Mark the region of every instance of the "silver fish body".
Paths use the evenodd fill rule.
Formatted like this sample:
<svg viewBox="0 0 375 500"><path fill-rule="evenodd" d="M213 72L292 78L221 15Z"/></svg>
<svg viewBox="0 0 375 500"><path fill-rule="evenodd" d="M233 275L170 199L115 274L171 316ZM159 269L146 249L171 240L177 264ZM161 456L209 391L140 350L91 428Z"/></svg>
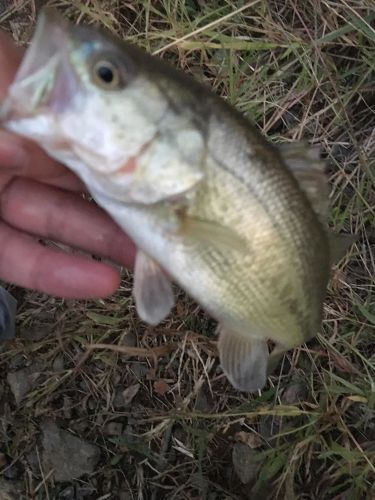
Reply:
<svg viewBox="0 0 375 500"><path fill-rule="evenodd" d="M237 111L199 84L140 50L88 28L73 27L55 20L43 20L3 108L4 124L9 129L37 140L50 154L64 163L81 177L95 199L130 236L139 248L135 269L135 297L140 317L154 325L167 315L174 303L169 278L176 282L219 322L220 332L218 347L223 368L232 384L239 389L253 391L263 386L272 357L311 338L319 330L323 302L329 274L329 251L326 231L312 204L319 196L319 183L309 182L308 190L297 181L306 176L321 179L321 173L315 167L318 161L309 151L285 154L267 142ZM43 47L54 30L63 42L42 57ZM268 339L276 344L276 350L269 356ZM283 158L292 158L289 169Z"/></svg>

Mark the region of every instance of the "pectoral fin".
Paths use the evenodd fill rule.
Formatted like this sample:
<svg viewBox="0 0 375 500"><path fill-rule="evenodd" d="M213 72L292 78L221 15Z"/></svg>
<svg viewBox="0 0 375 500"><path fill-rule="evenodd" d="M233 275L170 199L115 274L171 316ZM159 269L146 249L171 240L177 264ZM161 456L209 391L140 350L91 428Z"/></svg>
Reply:
<svg viewBox="0 0 375 500"><path fill-rule="evenodd" d="M235 250L244 253L249 253L247 242L232 229L221 225L215 222L198 219L189 216L181 215L181 232L193 240L201 241L207 244L228 250Z"/></svg>
<svg viewBox="0 0 375 500"><path fill-rule="evenodd" d="M266 340L242 336L237 333L223 329L220 333L218 347L222 369L229 380L234 387L241 391L253 392L261 388L265 385L267 377L267 369L269 354Z"/></svg>
<svg viewBox="0 0 375 500"><path fill-rule="evenodd" d="M138 251L136 257L134 276L134 280L133 295L135 299L137 311L140 318L151 325L156 325L166 317L174 305L174 296L171 283L162 268L142 251Z"/></svg>

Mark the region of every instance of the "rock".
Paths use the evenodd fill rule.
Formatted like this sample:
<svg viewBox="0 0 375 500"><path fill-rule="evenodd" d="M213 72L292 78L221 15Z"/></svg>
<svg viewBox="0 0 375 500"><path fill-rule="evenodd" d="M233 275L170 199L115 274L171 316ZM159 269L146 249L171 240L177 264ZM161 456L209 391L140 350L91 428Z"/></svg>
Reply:
<svg viewBox="0 0 375 500"><path fill-rule="evenodd" d="M76 490L76 498L73 500L83 500L87 498L96 498L98 497L94 496L95 490L96 489L87 484L88 485L77 485Z"/></svg>
<svg viewBox="0 0 375 500"><path fill-rule="evenodd" d="M295 382L288 386L284 391L281 397L282 404L291 405L303 400L307 394L306 387L300 382Z"/></svg>
<svg viewBox="0 0 375 500"><path fill-rule="evenodd" d="M64 365L64 359L63 355L57 355L52 364L52 370L56 372L60 372L64 370L65 366Z"/></svg>
<svg viewBox="0 0 375 500"><path fill-rule="evenodd" d="M21 500L26 498L22 493L22 487L20 481L10 481L0 478L0 500Z"/></svg>
<svg viewBox="0 0 375 500"><path fill-rule="evenodd" d="M137 343L137 339L135 333L131 331L127 331L123 336L121 340L121 345L122 345L130 347L136 347Z"/></svg>
<svg viewBox="0 0 375 500"><path fill-rule="evenodd" d="M89 425L87 420L79 420L72 422L70 425L70 429L71 429L79 434L83 434L88 431L87 430Z"/></svg>
<svg viewBox="0 0 375 500"><path fill-rule="evenodd" d="M122 423L113 421L108 423L105 428L105 434L109 436L118 436L122 433L123 427Z"/></svg>
<svg viewBox="0 0 375 500"><path fill-rule="evenodd" d="M76 500L76 495L75 488L73 485L69 485L71 486L68 486L61 491L58 496L59 500Z"/></svg>
<svg viewBox="0 0 375 500"><path fill-rule="evenodd" d="M28 367L21 369L17 371L8 373L7 377L7 381L10 387L15 399L17 404L19 404L27 394L36 384L37 380L41 373L42 367L39 363L34 363Z"/></svg>
<svg viewBox="0 0 375 500"><path fill-rule="evenodd" d="M257 474L259 466L259 462L256 459L259 453L255 450L243 443L239 442L235 443L233 447L232 458L234 469L241 482L244 484L250 483L252 481L256 479Z"/></svg>
<svg viewBox="0 0 375 500"><path fill-rule="evenodd" d="M23 354L21 353L16 353L9 361L9 371L16 371L20 369L25 367L25 359Z"/></svg>
<svg viewBox="0 0 375 500"><path fill-rule="evenodd" d="M54 477L56 481L69 481L80 477L85 474L89 474L94 471L100 457L100 448L81 439L64 430L58 428L56 424L51 421L45 421L43 428L43 437L42 441L43 449L43 453L42 457L44 470L46 474L52 469L54 469Z"/></svg>
<svg viewBox="0 0 375 500"><path fill-rule="evenodd" d="M94 498L93 494L95 493L95 489L87 485L69 485L59 492L58 496L58 500L85 500L87 497Z"/></svg>
<svg viewBox="0 0 375 500"><path fill-rule="evenodd" d="M128 367L129 371L133 373L136 379L140 380L144 378L146 374L149 370L149 368L145 363L141 362L132 362L128 364Z"/></svg>
<svg viewBox="0 0 375 500"><path fill-rule="evenodd" d="M114 408L119 409L123 408L125 405L126 407L123 395L123 388L117 388L115 392L113 400L113 404Z"/></svg>

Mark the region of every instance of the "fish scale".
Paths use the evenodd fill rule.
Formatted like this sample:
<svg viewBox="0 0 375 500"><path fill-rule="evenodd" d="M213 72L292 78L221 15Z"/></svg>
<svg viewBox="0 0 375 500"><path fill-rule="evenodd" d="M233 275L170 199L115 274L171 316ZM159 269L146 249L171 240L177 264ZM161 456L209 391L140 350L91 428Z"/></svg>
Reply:
<svg viewBox="0 0 375 500"><path fill-rule="evenodd" d="M267 287L271 277L275 275L274 269L275 265L270 264L273 256L267 255L267 261L264 266L260 261L258 268L261 273L259 277L254 270L254 266L251 255L246 261L241 260L238 266L238 271L234 266L236 257L234 253L232 266L225 266L223 259L218 263L222 272L221 274L227 276L227 281L235 284L234 289L229 292L226 298L230 303L230 308L235 309L232 297L239 299L242 295L242 301L245 305L247 314L247 320L249 323L249 316L254 322L258 317L262 317L262 324L264 320L265 309L272 309L272 302L270 294L272 291ZM242 225L245 226L242 235L248 239L250 250L254 244L254 223L250 221L250 223L242 218ZM218 220L225 224L231 224L233 218L227 211L227 218L222 218L223 212L219 211L219 217L215 217L215 211L210 207L209 213L204 214L212 220ZM220 185L225 186L225 182L220 183L219 179L219 175L213 176L219 184L214 191L218 192ZM280 319L272 323L272 327L280 329ZM207 254L208 259L206 265L212 265L213 259L212 255ZM256 303L250 305L249 297L257 297ZM221 197L216 195L215 199L220 201L223 197L223 186L222 188ZM244 268L248 271L247 280L244 280ZM232 213L237 214L237 207L233 205ZM280 259L280 252L275 251L275 257ZM210 192L210 187L202 189L205 193ZM260 228L260 234L264 235L264 226ZM260 247L264 249L264 244L260 241ZM256 249L252 249L253 252L258 253ZM272 275L267 280L267 274ZM239 205L243 207L243 203L239 202ZM241 311L243 316L245 311Z"/></svg>

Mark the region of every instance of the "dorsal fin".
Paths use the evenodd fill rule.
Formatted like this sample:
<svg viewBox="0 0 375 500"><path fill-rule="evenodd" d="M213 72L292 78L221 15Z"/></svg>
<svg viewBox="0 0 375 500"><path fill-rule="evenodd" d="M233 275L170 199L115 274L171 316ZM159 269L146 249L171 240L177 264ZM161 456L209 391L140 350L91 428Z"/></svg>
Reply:
<svg viewBox="0 0 375 500"><path fill-rule="evenodd" d="M278 144L278 148L280 153L285 164L293 174L297 180L301 188L307 196L315 212L316 212L326 231L330 249L330 260L332 265L339 261L345 254L348 249L356 240L356 236L336 234L329 230L327 225L329 204L328 199L329 191L327 178L325 174L325 163L320 157L320 151L318 146L312 146L307 143L303 142Z"/></svg>
<svg viewBox="0 0 375 500"><path fill-rule="evenodd" d="M310 145L305 142L299 142L295 143L284 143L278 145L278 149L285 164L297 180L301 188L307 196L314 210L317 214L325 226L327 222L327 216L329 204L328 199L329 191L327 179L325 172L325 163L320 157L320 152L319 147Z"/></svg>

